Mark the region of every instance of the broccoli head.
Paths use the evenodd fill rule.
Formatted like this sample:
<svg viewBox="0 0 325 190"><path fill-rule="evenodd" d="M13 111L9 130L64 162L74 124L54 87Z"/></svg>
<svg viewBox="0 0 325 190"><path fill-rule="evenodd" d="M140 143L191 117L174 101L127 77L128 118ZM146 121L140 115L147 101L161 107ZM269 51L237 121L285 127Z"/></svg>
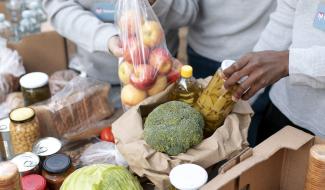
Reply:
<svg viewBox="0 0 325 190"><path fill-rule="evenodd" d="M154 149L160 152L164 152L171 156L175 156L180 153L184 153L190 148L202 142L203 136L204 120L201 114L193 108L187 104L182 102L176 101L173 101L166 103L159 106L150 113L147 118L144 125L144 138L147 143Z"/></svg>

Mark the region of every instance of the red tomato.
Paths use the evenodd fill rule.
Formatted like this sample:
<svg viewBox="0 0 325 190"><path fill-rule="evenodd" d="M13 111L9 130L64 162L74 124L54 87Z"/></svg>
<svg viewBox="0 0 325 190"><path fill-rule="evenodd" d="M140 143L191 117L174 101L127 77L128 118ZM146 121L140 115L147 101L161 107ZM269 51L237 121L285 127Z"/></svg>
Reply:
<svg viewBox="0 0 325 190"><path fill-rule="evenodd" d="M115 142L114 137L112 132L112 128L110 127L103 129L101 132L100 136L101 140L110 142L114 143Z"/></svg>

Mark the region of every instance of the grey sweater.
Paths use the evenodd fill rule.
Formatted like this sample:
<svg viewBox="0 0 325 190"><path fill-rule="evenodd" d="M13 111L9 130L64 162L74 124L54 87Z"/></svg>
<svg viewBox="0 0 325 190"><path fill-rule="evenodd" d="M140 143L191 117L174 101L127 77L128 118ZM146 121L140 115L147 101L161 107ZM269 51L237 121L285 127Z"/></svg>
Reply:
<svg viewBox="0 0 325 190"><path fill-rule="evenodd" d="M188 41L190 46L198 53L206 57L217 61L221 61L225 59L236 59L245 53L251 51L258 40L262 32L269 20L270 13L274 11L276 4L276 0L157 0L153 7L158 16L161 20L165 28L178 28L182 26L189 26L189 32Z"/></svg>
<svg viewBox="0 0 325 190"><path fill-rule="evenodd" d="M271 16L271 20L261 37L254 50L256 51L267 50L286 50L290 49L289 57L289 76L281 80L274 85L271 91L271 100L276 106L283 113L294 123L320 136L325 137L325 0L278 0L278 7L275 13Z"/></svg>

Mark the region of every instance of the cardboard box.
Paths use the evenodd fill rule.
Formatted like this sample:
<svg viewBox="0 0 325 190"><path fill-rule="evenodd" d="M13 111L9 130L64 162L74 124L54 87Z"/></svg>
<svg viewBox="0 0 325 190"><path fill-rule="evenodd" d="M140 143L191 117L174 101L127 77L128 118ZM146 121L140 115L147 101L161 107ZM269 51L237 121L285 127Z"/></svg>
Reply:
<svg viewBox="0 0 325 190"><path fill-rule="evenodd" d="M24 65L27 72L34 72L38 71L40 72L44 72L50 75L54 72L60 70L66 69L68 64L70 51L68 41L55 32L45 32L25 37L18 43L14 43L8 44L8 47L17 50L20 55L22 56Z"/></svg>
<svg viewBox="0 0 325 190"><path fill-rule="evenodd" d="M232 168L213 179L201 189L204 190L214 190L218 189L223 190L303 190L304 188L306 173L308 166L309 152L311 147L315 144L324 144L325 140L318 139L313 136L291 127L287 127L282 130L262 143L254 149L252 156L242 161L238 164L235 164Z"/></svg>

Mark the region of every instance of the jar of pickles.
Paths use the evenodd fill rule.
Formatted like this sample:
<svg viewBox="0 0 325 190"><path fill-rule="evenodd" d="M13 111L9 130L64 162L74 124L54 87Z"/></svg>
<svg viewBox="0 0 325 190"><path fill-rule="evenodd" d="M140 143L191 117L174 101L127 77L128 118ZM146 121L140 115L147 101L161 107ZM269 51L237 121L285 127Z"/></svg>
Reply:
<svg viewBox="0 0 325 190"><path fill-rule="evenodd" d="M21 90L22 90L25 104L25 106L29 106L36 103L49 99L51 96L48 82L49 78L47 74L39 72L33 72L35 73L30 73L23 76L20 80Z"/></svg>
<svg viewBox="0 0 325 190"><path fill-rule="evenodd" d="M237 86L230 90L226 90L224 87L223 71L225 69L232 65L235 61L230 60L226 60L222 63L221 67L215 74L207 86L199 97L194 107L199 111L200 111L203 116L205 120L205 126L204 133L206 137L210 136L214 133L216 129L222 126L226 118L232 110L236 102L232 99L233 92L236 90Z"/></svg>
<svg viewBox="0 0 325 190"><path fill-rule="evenodd" d="M38 121L36 117L33 108L24 107L22 108L18 108L12 111L9 116L11 121L10 124L10 133L13 151L15 155L26 152L31 152L33 147L33 145L38 139L40 135L40 130Z"/></svg>

